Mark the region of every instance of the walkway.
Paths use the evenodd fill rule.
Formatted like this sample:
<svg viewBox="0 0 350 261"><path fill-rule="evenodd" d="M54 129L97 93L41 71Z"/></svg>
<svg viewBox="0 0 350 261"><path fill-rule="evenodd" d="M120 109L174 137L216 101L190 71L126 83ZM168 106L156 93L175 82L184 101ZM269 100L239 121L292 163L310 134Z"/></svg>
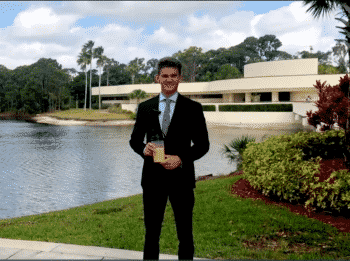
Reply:
<svg viewBox="0 0 350 261"><path fill-rule="evenodd" d="M0 238L0 259L52 259L85 259L83 260L91 259L96 260L117 259L136 259L143 260L143 252L110 248L91 246L83 246L70 244L45 242L21 240L6 239ZM158 259L167 259L178 260L178 255L172 255L160 254ZM204 258L194 258L194 260L209 260Z"/></svg>

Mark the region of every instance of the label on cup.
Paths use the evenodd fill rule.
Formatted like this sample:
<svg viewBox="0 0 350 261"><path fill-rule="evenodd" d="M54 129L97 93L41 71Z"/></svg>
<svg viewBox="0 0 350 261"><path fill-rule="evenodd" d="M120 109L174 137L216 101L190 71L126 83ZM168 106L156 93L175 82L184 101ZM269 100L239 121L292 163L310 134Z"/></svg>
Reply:
<svg viewBox="0 0 350 261"><path fill-rule="evenodd" d="M154 162L158 163L166 161L165 160L165 156L164 141L162 140L157 140L159 141L155 141L151 142L154 143L156 147L153 156Z"/></svg>
<svg viewBox="0 0 350 261"><path fill-rule="evenodd" d="M160 163L158 162L164 162L165 160L165 153L164 148L157 148L155 149L154 158L154 162Z"/></svg>

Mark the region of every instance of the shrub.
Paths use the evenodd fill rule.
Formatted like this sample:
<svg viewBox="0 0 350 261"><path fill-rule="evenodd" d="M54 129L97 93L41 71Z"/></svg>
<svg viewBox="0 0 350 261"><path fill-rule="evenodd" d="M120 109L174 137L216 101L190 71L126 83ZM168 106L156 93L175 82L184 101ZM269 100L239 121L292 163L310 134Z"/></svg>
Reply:
<svg viewBox="0 0 350 261"><path fill-rule="evenodd" d="M243 160L244 176L252 186L268 196L275 195L286 200L299 202L304 199L307 202L302 202L306 207L311 206L315 206L322 208L330 207L337 211L342 207L350 207L350 182L349 171L343 170L334 172L330 178L322 182L318 182L319 178L314 175L319 171L321 156L316 154L308 155L304 152L309 150L308 144L313 144L317 139L316 143L325 150L335 145L333 141L340 137L341 141L338 144L338 148L345 147L341 144L344 140L344 130L333 130L325 132L322 136L318 133L307 133L301 132L291 135L274 136L261 143L249 142L242 156ZM336 177L336 183L330 184L331 177ZM319 151L310 149L313 153Z"/></svg>
<svg viewBox="0 0 350 261"><path fill-rule="evenodd" d="M236 159L238 164L237 167L237 171L240 171L242 168L242 156L243 152L246 148L248 143L251 142L255 142L255 138L250 138L246 136L242 136L241 138L238 138L232 141L228 146L224 144L224 148L223 148L222 152L230 161L230 163L233 163Z"/></svg>
<svg viewBox="0 0 350 261"><path fill-rule="evenodd" d="M101 109L105 109L104 110L109 108L111 106L107 104L101 104Z"/></svg>

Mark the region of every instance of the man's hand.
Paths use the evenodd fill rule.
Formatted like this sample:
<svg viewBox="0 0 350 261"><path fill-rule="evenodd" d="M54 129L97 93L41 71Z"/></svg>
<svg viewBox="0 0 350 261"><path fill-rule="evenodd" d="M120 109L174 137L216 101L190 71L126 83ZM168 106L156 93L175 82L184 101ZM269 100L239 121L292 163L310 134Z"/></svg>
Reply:
<svg viewBox="0 0 350 261"><path fill-rule="evenodd" d="M178 156L174 155L165 155L165 162L161 162L160 164L166 169L168 170L172 170L180 166L181 164L181 160Z"/></svg>

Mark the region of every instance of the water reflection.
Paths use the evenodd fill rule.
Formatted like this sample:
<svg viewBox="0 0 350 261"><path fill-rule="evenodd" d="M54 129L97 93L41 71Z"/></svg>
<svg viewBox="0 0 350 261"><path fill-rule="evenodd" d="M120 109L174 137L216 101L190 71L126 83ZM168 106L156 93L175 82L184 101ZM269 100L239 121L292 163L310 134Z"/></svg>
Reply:
<svg viewBox="0 0 350 261"><path fill-rule="evenodd" d="M84 205L142 193L141 182L143 159L130 148L129 141L134 126L104 127L82 126L61 126L47 125L18 121L0 121L0 152L0 187L1 191L0 212L0 219L30 215L71 208ZM236 164L230 164L228 159L221 153L224 144L228 144L234 139L246 135L256 138L258 142L271 136L295 133L301 129L287 130L268 130L208 125L210 148L209 152L202 158L194 162L197 176L227 174L235 170Z"/></svg>

